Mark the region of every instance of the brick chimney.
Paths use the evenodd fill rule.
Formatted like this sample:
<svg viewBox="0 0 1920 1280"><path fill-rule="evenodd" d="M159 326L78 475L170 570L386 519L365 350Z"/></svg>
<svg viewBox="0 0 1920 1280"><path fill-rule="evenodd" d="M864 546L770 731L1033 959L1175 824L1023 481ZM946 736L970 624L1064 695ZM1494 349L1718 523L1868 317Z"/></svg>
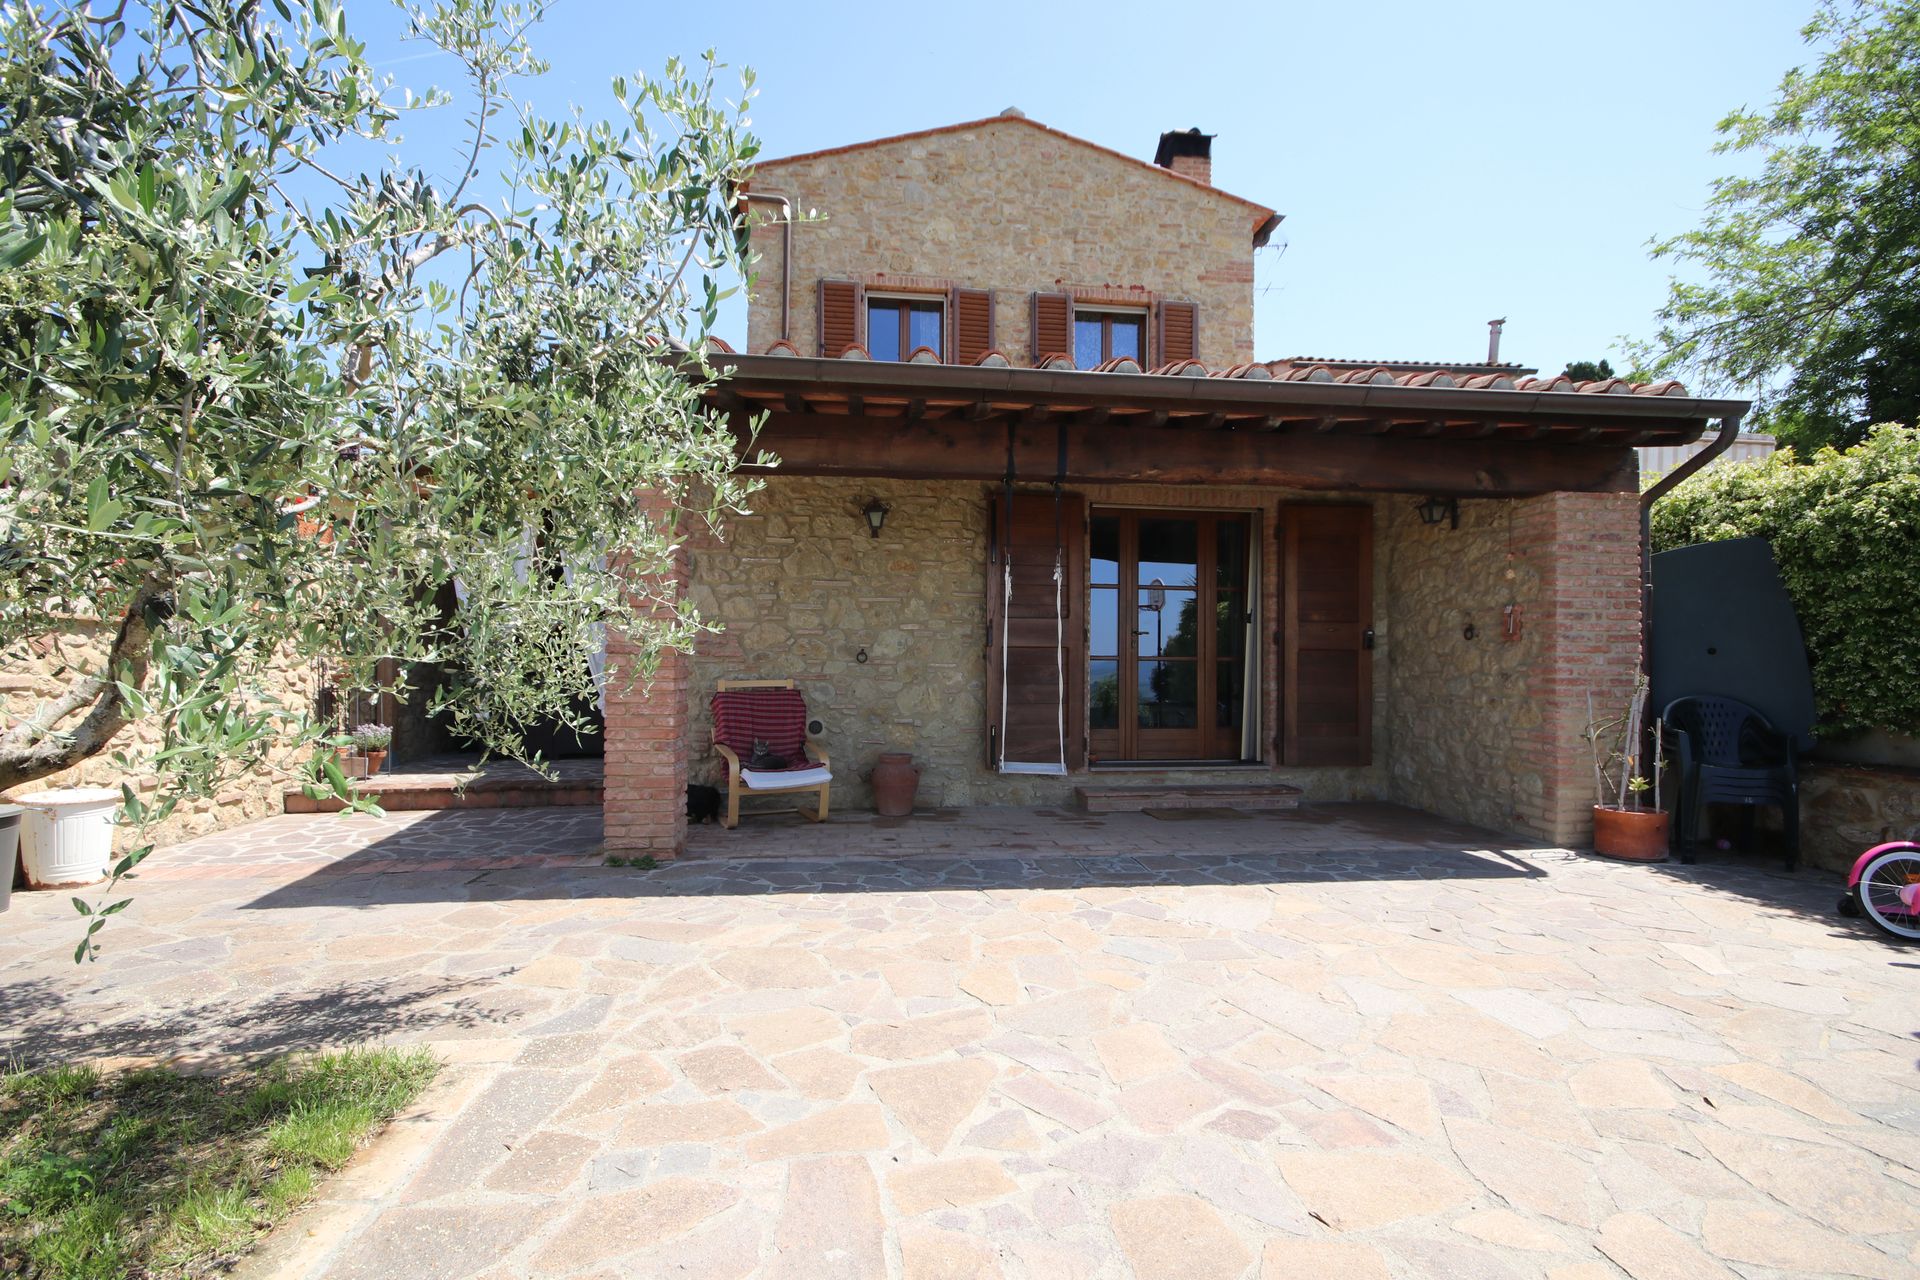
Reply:
<svg viewBox="0 0 1920 1280"><path fill-rule="evenodd" d="M1166 132L1161 135L1154 159L1155 164L1211 186L1211 143L1215 135L1204 134L1196 127L1188 130Z"/></svg>

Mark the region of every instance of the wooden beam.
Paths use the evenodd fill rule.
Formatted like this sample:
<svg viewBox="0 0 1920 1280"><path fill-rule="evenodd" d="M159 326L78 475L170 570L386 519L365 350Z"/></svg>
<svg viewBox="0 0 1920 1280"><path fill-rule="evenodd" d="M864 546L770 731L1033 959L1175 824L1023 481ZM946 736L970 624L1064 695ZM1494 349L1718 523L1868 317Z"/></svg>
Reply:
<svg viewBox="0 0 1920 1280"><path fill-rule="evenodd" d="M799 393L788 392L784 398L784 405L788 413L800 414L807 412L807 404L804 398Z"/></svg>
<svg viewBox="0 0 1920 1280"><path fill-rule="evenodd" d="M1114 432L1073 423L1065 426L1069 448L1068 482L1256 485L1356 492L1434 492L1483 497L1525 496L1559 490L1629 492L1636 486L1633 456L1627 446L1574 446L1493 439L1482 441L1190 431L1142 426ZM1007 436L998 424L984 426L955 421L850 420L823 415L773 414L756 442L782 459L778 474L994 481L1005 473ZM1058 424L1025 424L1015 426L1016 471L1023 476L1052 476L1056 461Z"/></svg>
<svg viewBox="0 0 1920 1280"><path fill-rule="evenodd" d="M1078 425L1093 426L1098 426L1106 423L1111 418L1111 409L1104 407L1095 407L1083 411L1076 416L1074 420Z"/></svg>
<svg viewBox="0 0 1920 1280"><path fill-rule="evenodd" d="M904 416L908 421L919 420L925 416L928 402L923 398L912 398L908 402Z"/></svg>
<svg viewBox="0 0 1920 1280"><path fill-rule="evenodd" d="M979 400L967 406L962 415L969 421L981 421L991 416L994 410L991 402L984 400Z"/></svg>

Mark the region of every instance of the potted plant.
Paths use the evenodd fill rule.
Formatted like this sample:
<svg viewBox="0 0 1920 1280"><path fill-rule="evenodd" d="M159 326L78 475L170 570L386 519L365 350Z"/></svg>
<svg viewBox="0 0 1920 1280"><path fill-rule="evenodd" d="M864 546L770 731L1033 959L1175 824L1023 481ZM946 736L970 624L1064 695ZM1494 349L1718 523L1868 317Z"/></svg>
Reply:
<svg viewBox="0 0 1920 1280"><path fill-rule="evenodd" d="M353 727L349 736L354 750L364 759L366 768L364 776L376 775L383 770L392 736L391 728L373 723L364 723Z"/></svg>
<svg viewBox="0 0 1920 1280"><path fill-rule="evenodd" d="M1592 752L1596 783L1594 850L1600 855L1631 861L1654 862L1666 859L1669 842L1669 815L1657 806L1664 761L1662 723L1654 723L1651 782L1645 773L1647 680L1639 677L1624 716L1603 719L1594 713L1592 694L1588 694L1589 721L1584 734ZM1653 808L1645 803L1650 795Z"/></svg>

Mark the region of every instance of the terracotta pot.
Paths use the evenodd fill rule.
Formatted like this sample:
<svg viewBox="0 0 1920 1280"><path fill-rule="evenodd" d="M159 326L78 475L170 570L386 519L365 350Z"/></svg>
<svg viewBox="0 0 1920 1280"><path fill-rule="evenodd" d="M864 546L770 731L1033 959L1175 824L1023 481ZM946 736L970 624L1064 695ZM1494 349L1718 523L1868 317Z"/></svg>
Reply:
<svg viewBox="0 0 1920 1280"><path fill-rule="evenodd" d="M1659 810L1630 810L1594 805L1594 851L1602 856L1640 862L1658 862L1667 858L1669 843L1669 814Z"/></svg>
<svg viewBox="0 0 1920 1280"><path fill-rule="evenodd" d="M389 753L388 749L370 749L365 752L368 776L376 775L382 772Z"/></svg>
<svg viewBox="0 0 1920 1280"><path fill-rule="evenodd" d="M911 754L902 752L884 752L870 774L877 813L883 816L907 816L911 814L921 772L920 768L913 765Z"/></svg>

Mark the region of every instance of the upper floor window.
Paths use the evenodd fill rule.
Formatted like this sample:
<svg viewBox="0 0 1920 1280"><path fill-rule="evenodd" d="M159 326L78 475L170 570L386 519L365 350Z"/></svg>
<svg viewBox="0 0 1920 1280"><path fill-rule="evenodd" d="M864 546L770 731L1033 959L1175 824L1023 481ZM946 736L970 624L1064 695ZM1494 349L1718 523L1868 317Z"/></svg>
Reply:
<svg viewBox="0 0 1920 1280"><path fill-rule="evenodd" d="M888 297L869 294L867 298L867 346L869 355L876 361L903 361L916 350L925 346L940 356L945 350L943 339L944 304L937 300L903 297Z"/></svg>
<svg viewBox="0 0 1920 1280"><path fill-rule="evenodd" d="M1074 364L1078 369L1089 370L1112 358L1128 357L1145 366L1146 315L1139 311L1095 310L1082 308L1074 311Z"/></svg>

